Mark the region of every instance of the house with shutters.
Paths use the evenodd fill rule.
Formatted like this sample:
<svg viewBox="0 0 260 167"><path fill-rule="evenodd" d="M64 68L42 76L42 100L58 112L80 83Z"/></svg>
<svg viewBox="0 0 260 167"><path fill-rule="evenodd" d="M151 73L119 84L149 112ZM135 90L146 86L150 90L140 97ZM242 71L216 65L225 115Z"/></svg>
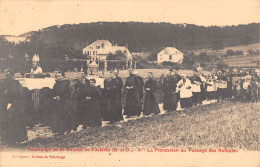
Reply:
<svg viewBox="0 0 260 167"><path fill-rule="evenodd" d="M162 64L163 62L167 62L182 63L183 59L183 53L174 47L166 47L157 54L157 64Z"/></svg>

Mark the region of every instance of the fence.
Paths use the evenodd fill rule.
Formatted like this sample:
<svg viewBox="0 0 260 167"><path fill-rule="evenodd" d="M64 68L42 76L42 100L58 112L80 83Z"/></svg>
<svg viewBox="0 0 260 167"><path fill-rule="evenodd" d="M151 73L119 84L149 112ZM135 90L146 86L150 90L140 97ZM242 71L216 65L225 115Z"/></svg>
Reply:
<svg viewBox="0 0 260 167"><path fill-rule="evenodd" d="M77 59L59 60L55 60L43 59L41 60L40 61L40 65L42 68L44 72L52 72L57 69L61 71L75 71L75 70L79 71L83 68L84 71L87 71L87 67L90 62L89 60L81 59ZM0 71L4 71L7 68L11 68L16 72L23 73L21 74L30 72L30 70L32 66L32 62L33 61L20 58L7 58L9 59L0 60ZM116 68L119 69L126 69L134 67L136 67L136 62L133 62L129 60L106 60L102 61L97 61L100 70L111 70Z"/></svg>

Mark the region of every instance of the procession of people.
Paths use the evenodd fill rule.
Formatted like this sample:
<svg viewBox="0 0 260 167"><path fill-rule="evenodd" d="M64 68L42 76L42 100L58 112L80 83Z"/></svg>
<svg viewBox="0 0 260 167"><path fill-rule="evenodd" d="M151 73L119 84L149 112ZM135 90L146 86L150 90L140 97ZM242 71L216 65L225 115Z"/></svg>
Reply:
<svg viewBox="0 0 260 167"><path fill-rule="evenodd" d="M104 79L104 87L96 86L96 79L89 79L82 77L81 79L67 80L63 78L57 78L56 82L52 89L46 88L39 90L38 116L34 116L32 96L35 94L22 87L14 77L14 73L10 68L6 72L6 79L0 86L0 129L1 141L7 144L12 144L28 140L27 129L32 128L35 124L40 123L44 126L49 126L52 131L59 134L69 133L77 130L78 125L83 125L83 129L101 127L103 121L108 121L111 125L124 120L123 114L127 118L134 117L138 117L142 114L144 115L158 114L161 112L158 104L159 100L156 96L156 92L161 92L163 95L163 109L167 112L172 112L177 110L179 104L181 108L187 108L202 104L204 100L210 101L214 99L221 101L228 98L234 98L238 100L250 100L255 102L259 100L260 95L259 82L260 84L259 75L253 70L251 71L243 69L242 71L235 70L231 71L227 70L218 71L206 75L194 68L193 75L188 76L186 73L179 73L176 69L171 69L162 75L158 82L152 72L147 73L149 79L140 77L135 69L129 69L129 75L124 81L119 75L119 70L110 71L109 76ZM39 57L35 56L33 59L32 75L43 73L39 65Z"/></svg>

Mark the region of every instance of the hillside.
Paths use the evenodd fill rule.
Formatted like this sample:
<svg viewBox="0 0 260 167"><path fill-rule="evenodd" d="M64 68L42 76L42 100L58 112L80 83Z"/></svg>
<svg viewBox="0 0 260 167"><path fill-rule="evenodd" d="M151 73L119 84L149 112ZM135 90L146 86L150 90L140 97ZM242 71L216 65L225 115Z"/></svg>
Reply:
<svg viewBox="0 0 260 167"><path fill-rule="evenodd" d="M243 51L243 53L247 53L249 49L250 50L254 50L252 51L260 50L260 43L251 43L253 44L245 45L241 45L226 47L222 49L216 51L211 49L204 49L194 50L193 52L196 54L200 54L202 52L207 52L208 55L222 55L226 54L227 49L228 50L239 51Z"/></svg>
<svg viewBox="0 0 260 167"><path fill-rule="evenodd" d="M247 56L249 55L244 55L242 56L231 56L226 58L222 58L223 62L232 67L239 67L250 68L254 67L256 68L260 68L260 55L253 55Z"/></svg>
<svg viewBox="0 0 260 167"><path fill-rule="evenodd" d="M217 103L203 106L198 106L181 111L156 115L149 117L144 117L134 120L130 120L121 124L117 124L100 128L88 129L62 136L46 138L39 138L20 145L21 149L30 147L39 148L85 148L89 147L118 148L137 148L135 147L154 148L158 147L165 148L173 147L178 148L224 148L244 150L259 151L259 139L258 137L260 133L259 128L260 122L258 121L260 117L260 103L241 102L226 100L221 103Z"/></svg>
<svg viewBox="0 0 260 167"><path fill-rule="evenodd" d="M131 52L158 52L162 47L169 46L174 46L182 51L195 49L210 48L217 42L225 47L248 44L259 42L259 31L260 23L253 23L245 25L229 26L220 27L218 26L213 26L207 27L190 24L151 23L131 22L100 22L96 23L85 23L69 25L54 26L48 27L38 31L28 32L19 36L27 36L27 40L31 42L23 42L17 46L5 47L7 45L1 45L1 57L7 57L11 49L12 54L14 57L23 55L27 53L31 55L37 52L40 55L50 58L61 58L66 54L74 57L81 54L81 49L92 42L98 39L106 39L110 41L114 44L123 45L127 45ZM0 40L1 44L4 40Z"/></svg>

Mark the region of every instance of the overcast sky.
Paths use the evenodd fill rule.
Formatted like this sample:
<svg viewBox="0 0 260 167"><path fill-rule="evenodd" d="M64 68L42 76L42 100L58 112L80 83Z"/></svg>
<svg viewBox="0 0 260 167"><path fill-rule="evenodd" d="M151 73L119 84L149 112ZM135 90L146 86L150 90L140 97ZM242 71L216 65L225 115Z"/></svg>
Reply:
<svg viewBox="0 0 260 167"><path fill-rule="evenodd" d="M161 1L153 1L149 0L141 1L137 0L133 1L125 1L121 0L113 1L106 0L98 1L89 1L85 0L79 1L65 0L67 1L45 0L39 1L35 0L31 1L23 0L16 1L12 0L0 0L0 35L6 34L17 35L30 31L36 30L50 26L55 25L85 23L101 21L118 21L159 22L182 23L187 23L207 26L212 25L217 25L221 26L226 25L231 25L246 24L254 22L260 23L260 0L183 0Z"/></svg>

